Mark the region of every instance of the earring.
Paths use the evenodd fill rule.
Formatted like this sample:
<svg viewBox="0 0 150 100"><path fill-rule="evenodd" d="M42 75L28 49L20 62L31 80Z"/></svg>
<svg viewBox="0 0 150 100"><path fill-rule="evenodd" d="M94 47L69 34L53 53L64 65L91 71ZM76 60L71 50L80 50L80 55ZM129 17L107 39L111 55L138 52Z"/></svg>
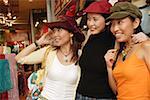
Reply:
<svg viewBox="0 0 150 100"><path fill-rule="evenodd" d="M71 37L70 42L72 46L73 42L72 38Z"/></svg>
<svg viewBox="0 0 150 100"><path fill-rule="evenodd" d="M73 34L71 34L70 37L73 37Z"/></svg>

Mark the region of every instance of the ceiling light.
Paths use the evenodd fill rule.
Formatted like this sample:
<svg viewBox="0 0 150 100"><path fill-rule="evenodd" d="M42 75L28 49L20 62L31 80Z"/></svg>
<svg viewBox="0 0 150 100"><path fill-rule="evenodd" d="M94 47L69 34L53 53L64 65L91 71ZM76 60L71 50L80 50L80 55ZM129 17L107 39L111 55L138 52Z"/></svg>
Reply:
<svg viewBox="0 0 150 100"><path fill-rule="evenodd" d="M14 16L13 18L15 21L16 17L16 16Z"/></svg>
<svg viewBox="0 0 150 100"><path fill-rule="evenodd" d="M48 21L45 19L42 21L46 23Z"/></svg>
<svg viewBox="0 0 150 100"><path fill-rule="evenodd" d="M29 2L32 2L34 0L29 0Z"/></svg>

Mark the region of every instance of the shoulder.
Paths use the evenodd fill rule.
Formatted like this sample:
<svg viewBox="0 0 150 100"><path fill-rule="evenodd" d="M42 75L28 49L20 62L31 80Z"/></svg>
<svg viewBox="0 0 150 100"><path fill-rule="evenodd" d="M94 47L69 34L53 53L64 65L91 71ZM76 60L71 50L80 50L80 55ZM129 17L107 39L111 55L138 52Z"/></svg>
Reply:
<svg viewBox="0 0 150 100"><path fill-rule="evenodd" d="M51 51L55 51L55 48L49 45L47 46L46 46L40 49L41 51L49 53L47 52Z"/></svg>
<svg viewBox="0 0 150 100"><path fill-rule="evenodd" d="M36 51L45 51L49 48L53 48L50 46L45 46L41 48Z"/></svg>
<svg viewBox="0 0 150 100"><path fill-rule="evenodd" d="M141 46L143 50L150 50L150 40L142 42Z"/></svg>
<svg viewBox="0 0 150 100"><path fill-rule="evenodd" d="M150 41L145 41L140 44L141 51L140 49L141 52L140 53L144 55L149 56L150 52Z"/></svg>

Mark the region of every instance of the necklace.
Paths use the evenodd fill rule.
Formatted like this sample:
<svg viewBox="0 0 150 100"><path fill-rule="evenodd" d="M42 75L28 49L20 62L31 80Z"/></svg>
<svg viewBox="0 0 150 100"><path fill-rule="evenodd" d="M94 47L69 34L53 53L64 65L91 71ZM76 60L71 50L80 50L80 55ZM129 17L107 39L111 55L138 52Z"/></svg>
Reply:
<svg viewBox="0 0 150 100"><path fill-rule="evenodd" d="M60 50L61 54L63 54L63 60L66 62L70 61L69 60L69 55L73 52L70 50L68 54L66 54L63 52L62 52L61 48Z"/></svg>
<svg viewBox="0 0 150 100"><path fill-rule="evenodd" d="M122 60L124 61L125 60L127 55L132 48L133 46L128 47L130 48L125 48L127 47L125 46L121 53L122 55Z"/></svg>

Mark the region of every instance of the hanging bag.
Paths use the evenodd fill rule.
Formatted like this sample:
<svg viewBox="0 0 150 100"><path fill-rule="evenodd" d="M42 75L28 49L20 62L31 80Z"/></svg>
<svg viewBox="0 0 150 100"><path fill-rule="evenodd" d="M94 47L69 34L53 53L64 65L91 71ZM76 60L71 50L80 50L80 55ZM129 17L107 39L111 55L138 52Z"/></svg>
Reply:
<svg viewBox="0 0 150 100"><path fill-rule="evenodd" d="M44 55L44 58L42 62L42 67L41 65L42 68L37 71L37 77L36 84L42 84L40 83L44 84L46 76L47 76L47 71L48 69L51 65L54 59L55 54L56 50L55 52L54 48L50 47L48 47ZM46 64L47 60L50 61L47 63L50 63L49 66L46 66ZM47 59L49 57L47 56L50 56L49 59Z"/></svg>

